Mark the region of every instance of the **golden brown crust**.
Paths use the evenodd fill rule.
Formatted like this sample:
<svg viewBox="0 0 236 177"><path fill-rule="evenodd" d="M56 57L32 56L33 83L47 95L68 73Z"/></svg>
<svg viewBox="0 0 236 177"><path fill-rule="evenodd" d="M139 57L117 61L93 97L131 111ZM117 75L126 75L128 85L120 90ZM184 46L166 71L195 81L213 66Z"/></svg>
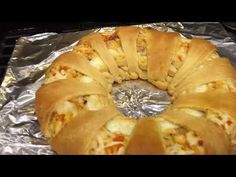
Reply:
<svg viewBox="0 0 236 177"><path fill-rule="evenodd" d="M188 52L183 53L180 49L181 43L181 38L179 33L171 32L162 32L154 30L147 30L144 37L138 38L142 29L138 27L118 27L111 36L102 35L101 33L92 33L82 38L78 45L82 45L79 54L73 51L65 53L58 57L49 68L46 74L46 78L51 68L59 66L66 66L75 70L93 79L90 83L86 83L79 79L62 79L42 86L36 93L36 102L35 109L42 131L46 136L51 138L49 141L53 149L60 154L88 154L90 143L101 129L110 120L119 117L125 118L119 112L113 104L97 111L91 111L83 109L74 115L73 119L67 122L53 137L49 135L49 126L52 115L58 105L72 98L93 94L108 97L110 90L108 92L108 82L100 72L90 64L85 55L90 59L99 56L104 63L105 70L109 69L108 80L114 80L119 83L122 81L122 69L127 73L131 74L136 73L129 78L136 78L136 74L142 79L146 79L162 90L167 90L175 95L180 96L174 101L174 105L170 109L160 116L166 120L185 127L197 133L203 141L207 154L223 154L230 153L230 142L223 128L203 117L195 117L178 110L171 109L174 108L192 108L207 111L213 111L220 114L226 114L236 119L236 93L228 92L221 90L211 92L199 93L194 93L182 96L180 94L183 90L192 89L199 85L218 80L223 80L227 78L231 78L235 79L236 75L235 70L227 59L221 59L221 58L209 60L209 56L216 50L215 46L203 39L192 39ZM161 122L157 119L151 118L139 119L134 129L129 129L132 133L126 147L125 154L166 154L166 148L163 142L160 126ZM128 67L120 69L115 59L116 54L111 53L107 47L106 38L110 40L116 39L118 44L119 54L122 53L122 60L124 54ZM139 67L139 55L143 55L146 63L146 50L147 52L147 67L143 72ZM185 53L179 58L184 62L177 68L170 68L179 54ZM137 50L137 40L145 38L145 45L140 45ZM173 78L167 78L170 71ZM123 52L120 50L120 41ZM74 73L69 77L74 77Z"/></svg>
<svg viewBox="0 0 236 177"><path fill-rule="evenodd" d="M101 95L105 95L106 97L107 93L106 90L99 84L95 81L90 83L85 83L77 79L62 79L64 80L59 80L49 84L44 85L36 92L36 96L35 111L42 130L47 136L48 132L48 123L52 113L57 105L61 102L65 101L69 99L77 96L95 94Z"/></svg>
<svg viewBox="0 0 236 177"><path fill-rule="evenodd" d="M139 119L134 129L127 146L126 149L126 154L134 154L132 155L139 154L164 154L165 152L160 132L160 127L158 121L157 121L154 119L149 118L147 119Z"/></svg>
<svg viewBox="0 0 236 177"><path fill-rule="evenodd" d="M216 91L200 93L195 93L184 96L181 96L174 101L173 106L177 108L195 108L201 110L209 110L218 113L222 113L227 114L231 116L235 119L236 119L236 93L223 91L224 90L218 90Z"/></svg>
<svg viewBox="0 0 236 177"><path fill-rule="evenodd" d="M110 120L116 116L120 114L113 105L100 110L96 111L85 111L77 117L71 122L62 129L57 136L50 141L50 143L53 149L60 154L70 154L74 155L83 154L87 154L89 149L89 145L92 139L104 125L106 122Z"/></svg>
<svg viewBox="0 0 236 177"><path fill-rule="evenodd" d="M119 37L120 38L122 47L124 51L125 56L127 61L128 67L130 72L138 73L139 68L138 70L137 54L136 43L136 39L140 30L140 28L134 27L119 27L118 30L117 34Z"/></svg>
<svg viewBox="0 0 236 177"><path fill-rule="evenodd" d="M52 68L58 66L66 66L78 71L85 75L86 75L99 82L105 88L109 87L108 86L107 80L104 77L96 68L92 67L86 59L86 58L72 51L71 52L67 52L59 56L51 65L48 70L49 72L51 67ZM47 73L46 76L47 78Z"/></svg>
<svg viewBox="0 0 236 177"><path fill-rule="evenodd" d="M138 35L141 29L142 28L136 27L120 27L117 29L117 33L121 41L122 46L125 56L128 66L130 72L136 73L140 78L144 79L143 76L144 75L138 65L138 57L136 43Z"/></svg>
<svg viewBox="0 0 236 177"><path fill-rule="evenodd" d="M161 89L166 89L167 87L167 83L166 79L168 75L169 67L170 69L171 62L176 51L176 47L178 46L178 42L180 42L180 36L178 33L172 32L162 32L154 30L150 30L150 36L147 41L148 45L148 80L158 87L161 87Z"/></svg>
<svg viewBox="0 0 236 177"><path fill-rule="evenodd" d="M207 60L210 55L216 50L216 47L214 45L207 41L203 39L199 39L195 38L196 39L192 39L189 50L185 59L182 65L174 77L172 81L169 86L168 90L173 93L178 84L179 84L190 74L200 65Z"/></svg>
<svg viewBox="0 0 236 177"><path fill-rule="evenodd" d="M120 73L117 65L114 58L113 57L109 52L101 34L97 33L92 33L84 39L84 40L88 41L93 49L98 53L100 57L107 66L108 66L109 70L114 77L117 82L120 82L119 76L120 78Z"/></svg>
<svg viewBox="0 0 236 177"><path fill-rule="evenodd" d="M219 126L202 117L194 117L183 112L179 111L175 111L170 109L162 117L167 120L176 124L189 128L189 129L194 131L200 136L203 141L203 145L205 148L207 154L226 154L230 153L231 150L230 141L223 129Z"/></svg>
<svg viewBox="0 0 236 177"><path fill-rule="evenodd" d="M220 58L218 59L213 59L215 60L208 61L200 68L196 71L190 75L182 82L176 87L175 94L177 94L184 90L188 89L192 89L197 86L219 80L222 80L230 78L232 79L236 79L236 72L234 68L230 63L228 59L224 58Z"/></svg>

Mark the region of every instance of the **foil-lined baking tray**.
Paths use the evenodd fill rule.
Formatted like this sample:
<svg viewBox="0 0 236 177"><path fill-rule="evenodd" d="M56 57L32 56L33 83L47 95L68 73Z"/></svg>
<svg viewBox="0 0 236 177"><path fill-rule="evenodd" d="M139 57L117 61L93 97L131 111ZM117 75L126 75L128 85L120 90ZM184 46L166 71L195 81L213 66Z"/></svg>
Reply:
<svg viewBox="0 0 236 177"><path fill-rule="evenodd" d="M9 62L6 74L0 88L0 154L36 154L46 154L48 155L55 154L50 147L40 131L38 123L34 113L34 107L35 93L44 81L44 73L46 69L56 57L65 52L71 50L73 46L77 43L80 38L93 31L101 31L112 30L112 27L106 27L104 28L94 29L90 30L59 34L55 33L45 33L22 37L17 40L15 47ZM168 96L166 93L142 81L135 81L131 82L125 82L120 85L114 86L112 93L118 108L126 115L135 118L143 117L161 113L170 103ZM236 66L236 43L230 37L220 23L214 22L201 22L185 23L170 22L166 23L156 23L139 25L137 26L154 28L163 31L177 31L187 38L198 37L209 40L216 45L219 53L223 56L228 57L234 66Z"/></svg>

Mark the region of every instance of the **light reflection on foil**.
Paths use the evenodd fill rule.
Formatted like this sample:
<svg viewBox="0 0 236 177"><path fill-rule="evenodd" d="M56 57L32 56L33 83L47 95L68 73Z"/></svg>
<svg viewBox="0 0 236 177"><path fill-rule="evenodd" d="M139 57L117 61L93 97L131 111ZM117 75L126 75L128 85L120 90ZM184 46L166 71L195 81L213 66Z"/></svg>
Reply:
<svg viewBox="0 0 236 177"><path fill-rule="evenodd" d="M72 49L72 48L78 41L82 37L93 31L99 31L110 30L114 28L100 28L96 29L76 32L59 34L53 33L44 33L20 38L17 42L8 66L6 74L0 88L0 154L55 154L50 147L40 131L38 122L34 114L34 106L35 92L43 82L45 69L49 66L54 59L61 54ZM159 114L168 106L169 102L166 93L160 91L140 81L138 82L126 82L113 88L113 95L119 108L124 114L135 118L149 116ZM228 57L236 67L236 44L231 39L220 23L213 22L211 23L202 22L193 23L189 22L183 23L169 22L167 23L157 23L142 25L137 25L143 27L149 27L164 31L178 31L184 36L189 38L196 37L207 39L214 43L217 47L219 53L223 56Z"/></svg>
<svg viewBox="0 0 236 177"><path fill-rule="evenodd" d="M128 81L124 82L121 84L114 87L112 93L114 100L114 101L121 112L125 115L129 117L138 118L157 115L161 113L167 108L170 103L169 97L167 93L164 91L160 90L144 81L138 80L136 81Z"/></svg>

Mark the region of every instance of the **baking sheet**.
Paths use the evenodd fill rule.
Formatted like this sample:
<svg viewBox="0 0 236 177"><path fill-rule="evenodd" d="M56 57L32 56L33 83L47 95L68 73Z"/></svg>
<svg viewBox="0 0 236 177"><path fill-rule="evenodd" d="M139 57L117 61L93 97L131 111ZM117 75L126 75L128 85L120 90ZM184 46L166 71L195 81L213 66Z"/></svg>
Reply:
<svg viewBox="0 0 236 177"><path fill-rule="evenodd" d="M45 70L56 57L65 52L71 50L81 37L93 31L99 31L110 30L113 28L101 28L90 30L59 34L55 33L45 33L22 37L18 39L11 58L9 62L6 74L0 88L0 154L35 154L33 155L45 154L50 155L56 153L53 152L40 131L38 123L34 113L34 108L35 92L43 82ZM136 118L141 117L148 116L161 113L170 104L169 99L166 93L141 81L135 82L125 82L120 85L115 86L112 93L118 107L125 115ZM200 37L209 40L216 45L219 53L223 56L228 57L234 66L236 66L236 43L230 37L220 23L214 22L185 22L183 23L177 22L156 23L141 25L138 26L154 28L163 31L175 31L179 32L184 36L189 38L196 37Z"/></svg>

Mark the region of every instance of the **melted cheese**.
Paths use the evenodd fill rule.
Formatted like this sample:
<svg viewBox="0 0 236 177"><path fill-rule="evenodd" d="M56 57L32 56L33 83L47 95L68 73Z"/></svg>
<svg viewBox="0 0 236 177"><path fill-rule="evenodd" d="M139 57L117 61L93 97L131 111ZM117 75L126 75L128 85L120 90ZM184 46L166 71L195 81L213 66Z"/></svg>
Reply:
<svg viewBox="0 0 236 177"><path fill-rule="evenodd" d="M200 154L204 153L204 149L203 147L199 145L199 141L201 141L200 137L195 134L194 133L193 131L189 131L186 129L185 128L186 132L182 130L183 126L182 128L179 126L168 121L162 119L158 119L160 120L160 126L164 142L165 147L166 145L166 150L167 154Z"/></svg>
<svg viewBox="0 0 236 177"><path fill-rule="evenodd" d="M64 114L71 113L74 118L77 114L78 114L76 105L68 101L66 101L62 103L58 105L57 104L56 111L58 114Z"/></svg>
<svg viewBox="0 0 236 177"><path fill-rule="evenodd" d="M162 119L162 121L160 118L160 126L161 132L164 132L169 129L173 129L178 128L178 126L168 121Z"/></svg>
<svg viewBox="0 0 236 177"><path fill-rule="evenodd" d="M85 105L85 107L89 110L98 110L104 107L107 103L107 102L104 97L96 95L91 95L86 98L87 102Z"/></svg>
<svg viewBox="0 0 236 177"><path fill-rule="evenodd" d="M107 71L108 68L107 67L100 57L96 56L98 57L94 57L90 60L90 64L94 67L98 69L100 71Z"/></svg>
<svg viewBox="0 0 236 177"><path fill-rule="evenodd" d="M90 83L94 81L93 78L87 76L83 76L79 79L82 81L86 83Z"/></svg>
<svg viewBox="0 0 236 177"><path fill-rule="evenodd" d="M183 145L178 144L174 144L174 145L167 147L166 150L168 154L177 155L183 155L190 154L194 154L194 151L192 150L185 150Z"/></svg>
<svg viewBox="0 0 236 177"><path fill-rule="evenodd" d="M51 120L49 124L49 130L50 134L49 137L53 137L59 133L64 126L74 118L76 117L78 113L76 105L70 102L66 101L65 102L58 104L55 110L55 113L57 114L53 114L53 117L51 117ZM58 116L62 116L62 119L58 119Z"/></svg>
<svg viewBox="0 0 236 177"><path fill-rule="evenodd" d="M58 72L57 71L55 76L49 76L45 78L45 82L43 83L47 84L58 80L65 79L67 78L67 75L63 75Z"/></svg>
<svg viewBox="0 0 236 177"><path fill-rule="evenodd" d="M222 123L218 116L217 115L210 112L208 112L207 115L207 119L212 120L210 121L217 123L215 124L221 125Z"/></svg>
<svg viewBox="0 0 236 177"><path fill-rule="evenodd" d="M112 119L114 120L110 120L106 125L106 129L113 133L117 134L130 135L135 125L135 123L128 120L118 119Z"/></svg>
<svg viewBox="0 0 236 177"><path fill-rule="evenodd" d="M198 110L187 108L183 108L180 110L182 110L186 113L196 117L202 117L206 114L203 112Z"/></svg>
<svg viewBox="0 0 236 177"><path fill-rule="evenodd" d="M192 146L198 145L198 141L201 139L199 137L194 135L194 132L190 131L192 132L188 132L186 135L186 139L189 145Z"/></svg>

